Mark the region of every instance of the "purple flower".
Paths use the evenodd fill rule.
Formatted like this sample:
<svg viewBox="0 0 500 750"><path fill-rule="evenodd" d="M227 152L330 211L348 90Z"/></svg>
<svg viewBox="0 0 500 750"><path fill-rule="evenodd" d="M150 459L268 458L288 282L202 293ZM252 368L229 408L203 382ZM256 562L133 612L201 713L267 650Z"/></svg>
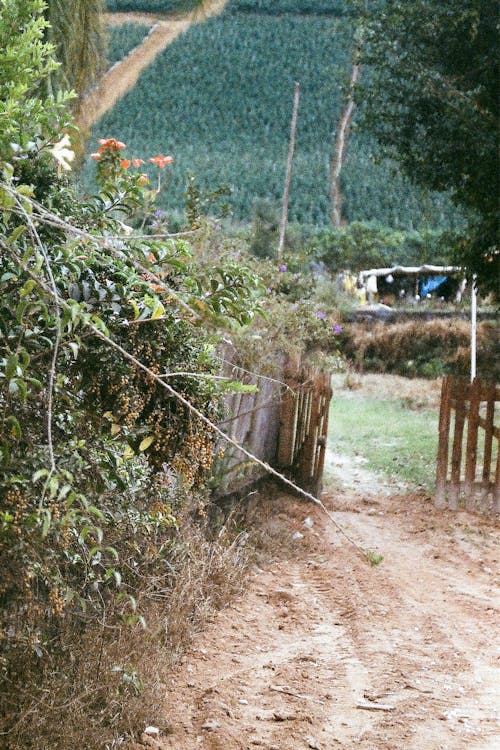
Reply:
<svg viewBox="0 0 500 750"><path fill-rule="evenodd" d="M316 318L323 320L327 317L326 316L325 313L321 311L317 311L315 314Z"/></svg>
<svg viewBox="0 0 500 750"><path fill-rule="evenodd" d="M287 270L287 265L285 264L279 266L279 272L286 272Z"/></svg>
<svg viewBox="0 0 500 750"><path fill-rule="evenodd" d="M340 324L335 324L333 328L333 330L334 334L338 334L342 332L342 326L338 325Z"/></svg>

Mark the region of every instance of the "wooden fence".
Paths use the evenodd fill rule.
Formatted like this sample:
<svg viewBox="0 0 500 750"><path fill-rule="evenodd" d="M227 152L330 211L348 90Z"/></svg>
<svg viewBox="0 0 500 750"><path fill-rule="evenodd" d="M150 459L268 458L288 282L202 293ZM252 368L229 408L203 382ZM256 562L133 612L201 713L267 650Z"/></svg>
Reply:
<svg viewBox="0 0 500 750"><path fill-rule="evenodd" d="M227 415L219 425L233 439L262 461L283 472L305 489L316 492L321 484L325 455L329 405L332 393L329 374L314 368L307 367L296 361L283 361L280 368L282 372L274 379L259 378L242 370L236 365L227 365L225 373L242 382L256 386L256 392L231 394L226 397L225 411ZM219 462L220 474L218 478L220 494L227 495L238 492L266 475L266 470L243 456L236 448L221 441L219 445L224 451L224 457Z"/></svg>
<svg viewBox="0 0 500 750"><path fill-rule="evenodd" d="M327 438L329 407L332 395L329 374L312 368L300 367L294 370L286 372L285 381L288 387L281 400L279 439L278 443L277 464L279 468L287 470L299 486L314 493L320 489L323 473Z"/></svg>
<svg viewBox="0 0 500 750"><path fill-rule="evenodd" d="M443 380L439 424L439 435L435 503L437 507L448 507L455 510L464 505L466 510L499 513L500 509L500 453L499 448L500 430L495 421L495 406L500 399L500 389L494 384L476 378L472 383L460 378L448 377Z"/></svg>

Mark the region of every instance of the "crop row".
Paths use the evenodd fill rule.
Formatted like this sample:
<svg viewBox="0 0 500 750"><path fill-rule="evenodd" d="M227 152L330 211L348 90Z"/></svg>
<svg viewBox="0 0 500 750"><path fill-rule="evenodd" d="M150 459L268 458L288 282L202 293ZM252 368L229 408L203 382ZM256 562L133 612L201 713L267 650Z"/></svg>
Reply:
<svg viewBox="0 0 500 750"><path fill-rule="evenodd" d="M109 68L115 63L125 57L128 53L142 42L150 30L149 26L133 23L127 23L119 25L112 25L109 29L109 38L107 58L108 64Z"/></svg>
<svg viewBox="0 0 500 750"><path fill-rule="evenodd" d="M349 78L352 40L347 19L286 14L278 17L226 13L192 28L169 46L143 74L136 86L93 130L90 150L94 150L97 137L117 137L127 143L129 157L168 153L176 158L158 205L169 210L181 210L187 173L195 173L201 186L210 189L226 184L232 189L230 204L235 219L249 219L256 198L265 198L277 204L281 201L288 145L294 81L301 82L301 97L290 203L290 218L304 223L325 224L329 222L329 177L336 130L343 103L343 91ZM342 174L345 214L348 220L376 220L395 227L434 226L449 222L450 207L439 196L424 196L386 164L375 164L376 149L367 137L354 136L350 141L349 156Z"/></svg>
<svg viewBox="0 0 500 750"><path fill-rule="evenodd" d="M160 12L164 13L175 12L179 12L192 10L195 4L195 0L107 0L106 6L110 12Z"/></svg>
<svg viewBox="0 0 500 750"><path fill-rule="evenodd" d="M227 12L244 12L259 13L273 15L280 15L285 13L336 16L343 15L346 11L346 4L345 0L230 0L227 6Z"/></svg>

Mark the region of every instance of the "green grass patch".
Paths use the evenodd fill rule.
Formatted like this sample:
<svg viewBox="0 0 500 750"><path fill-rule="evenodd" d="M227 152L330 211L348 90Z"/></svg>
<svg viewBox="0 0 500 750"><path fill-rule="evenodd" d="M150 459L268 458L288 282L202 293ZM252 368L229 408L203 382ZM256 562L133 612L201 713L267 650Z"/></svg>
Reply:
<svg viewBox="0 0 500 750"><path fill-rule="evenodd" d="M389 478L404 482L415 488L419 487L429 491L434 487L438 436L438 413L434 410L412 410L406 407L397 399L379 399L356 392L342 393L335 390L330 413L329 436L329 448L333 453L350 456L363 456L368 462L364 467Z"/></svg>
<svg viewBox="0 0 500 750"><path fill-rule="evenodd" d="M108 60L108 67L110 67L127 56L129 52L142 43L150 30L150 26L132 23L127 23L116 26L110 26L109 31Z"/></svg>

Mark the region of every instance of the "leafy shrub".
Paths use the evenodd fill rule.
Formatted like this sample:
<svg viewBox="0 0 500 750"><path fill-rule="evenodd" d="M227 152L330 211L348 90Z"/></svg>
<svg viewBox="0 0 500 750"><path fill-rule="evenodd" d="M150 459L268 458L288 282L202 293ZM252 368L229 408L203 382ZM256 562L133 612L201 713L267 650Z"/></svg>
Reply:
<svg viewBox="0 0 500 750"><path fill-rule="evenodd" d="M213 434L207 423L218 415L219 389L215 387L213 341L206 331L222 315L239 325L250 321L254 307L255 276L237 262L200 265L184 238L151 237L151 211L161 180L152 189L145 175L123 156L125 144L113 138L101 139L97 153L101 190L82 201L68 176L74 155L65 125L64 97L40 97L40 84L52 69L52 47L44 43L43 2L14 0L0 17L0 40L9 37L9 46L0 46L0 72L8 68L10 79L0 73L0 106L5 126L0 139L0 559L3 573L0 588L0 731L6 748L69 747L78 723L86 747L99 747L94 730L97 724L114 738L131 732L126 699L141 692L145 682L127 650L139 640L134 629L148 626L145 619L175 586L172 577L191 518L204 517L203 479L212 462ZM159 176L172 159L160 155L152 158ZM134 234L126 222L139 216L143 234ZM194 592L186 600L187 619L195 616ZM67 735L53 729L67 718Z"/></svg>
<svg viewBox="0 0 500 750"><path fill-rule="evenodd" d="M307 253L313 258L323 263L330 272L337 273L344 268L356 272L373 268L397 265L419 265L425 262L439 263L447 260L441 234L437 232L398 231L376 224L354 222L344 227L325 229L315 234L306 245Z"/></svg>

